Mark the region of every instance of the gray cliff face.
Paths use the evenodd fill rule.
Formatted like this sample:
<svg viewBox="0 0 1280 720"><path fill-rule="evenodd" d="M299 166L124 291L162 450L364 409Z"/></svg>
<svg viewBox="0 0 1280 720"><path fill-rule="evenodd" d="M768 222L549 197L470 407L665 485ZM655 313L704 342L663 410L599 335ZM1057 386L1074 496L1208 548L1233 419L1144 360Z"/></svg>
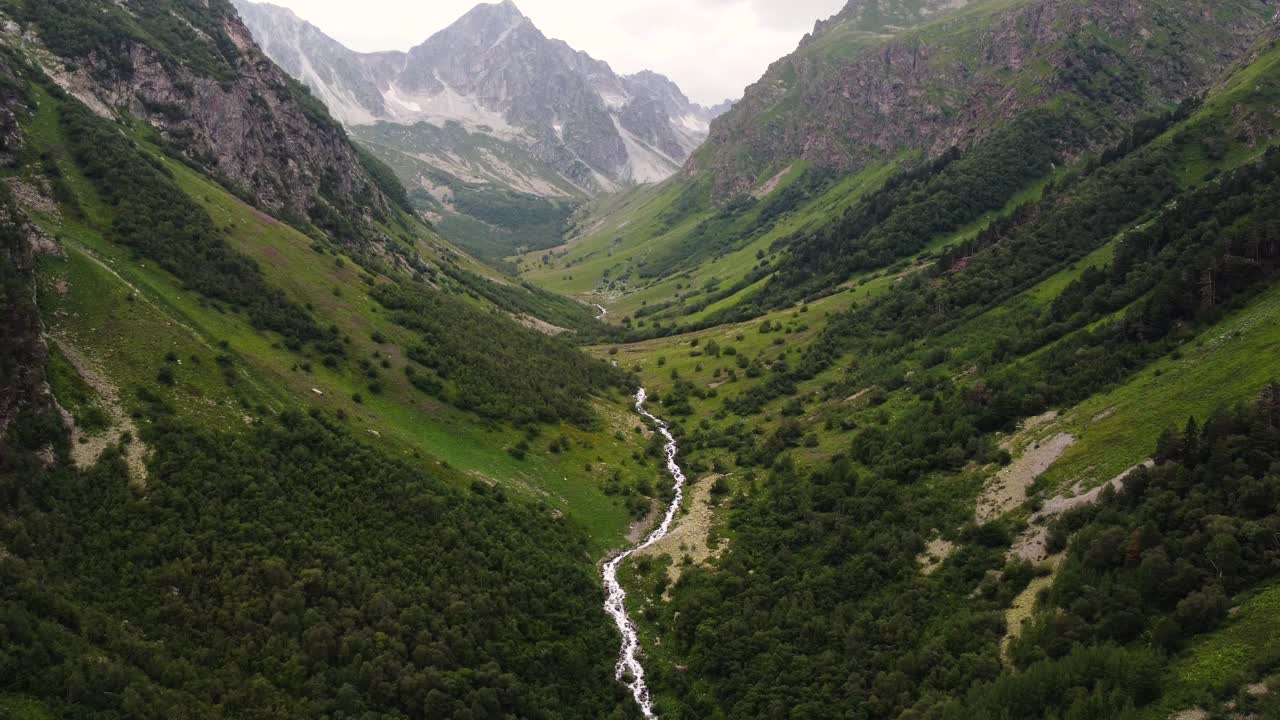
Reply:
<svg viewBox="0 0 1280 720"><path fill-rule="evenodd" d="M264 210L293 221L315 221L323 205L326 213L339 212L374 235L372 220L390 218L389 203L364 167L343 129L295 82L259 49L250 33L226 0L209 0L221 8L221 38L202 36L208 44L217 46L230 68L220 76L199 73L184 64L169 61L156 49L136 39L126 40L112 55L96 50L82 58L53 58L49 52L41 53L47 74L97 112L106 115L123 110L149 123L172 145L213 176L246 193ZM27 35L38 37L40 28L25 28Z"/></svg>
<svg viewBox="0 0 1280 720"><path fill-rule="evenodd" d="M386 122L409 125L424 121L440 127L451 122L504 141L520 144L551 171L589 194L631 183L659 181L673 174L705 138L716 112L689 101L674 83L653 72L621 77L606 64L545 35L510 2L479 5L450 26L406 53L361 54L349 50L283 8L234 0L246 22L267 53L327 104L334 116L350 127Z"/></svg>
<svg viewBox="0 0 1280 720"><path fill-rule="evenodd" d="M235 3L238 11L265 53L291 76L302 81L314 92L335 88L343 88L344 96L317 95L330 109L334 117L345 124L368 122L386 113L382 94L375 80L379 73L399 65L401 59L394 54L362 56L347 49L309 24L300 21L289 11L273 6L250 3Z"/></svg>

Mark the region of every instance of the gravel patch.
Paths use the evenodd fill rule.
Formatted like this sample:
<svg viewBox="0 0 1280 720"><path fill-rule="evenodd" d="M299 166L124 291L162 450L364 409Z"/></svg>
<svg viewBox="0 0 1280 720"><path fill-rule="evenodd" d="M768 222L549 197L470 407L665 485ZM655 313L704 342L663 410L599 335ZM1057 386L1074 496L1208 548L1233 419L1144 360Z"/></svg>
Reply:
<svg viewBox="0 0 1280 720"><path fill-rule="evenodd" d="M1002 469L988 485L978 500L976 517L978 524L985 524L1020 506L1027 498L1027 488L1071 447L1076 441L1072 435L1062 433L1028 449L1010 465Z"/></svg>

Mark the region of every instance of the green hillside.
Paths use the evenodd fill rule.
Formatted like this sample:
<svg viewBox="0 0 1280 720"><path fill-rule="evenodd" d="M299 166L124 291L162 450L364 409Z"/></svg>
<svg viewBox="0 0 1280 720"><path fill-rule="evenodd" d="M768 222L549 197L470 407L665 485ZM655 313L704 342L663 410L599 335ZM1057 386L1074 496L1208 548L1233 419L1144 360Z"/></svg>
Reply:
<svg viewBox="0 0 1280 720"><path fill-rule="evenodd" d="M1014 171L1009 160L1030 161L1029 136L1017 127L936 163L911 162L819 183L784 220L797 229L742 271L742 286L706 305L688 298L733 252L641 278L645 268L734 209L703 211L684 226L665 224L664 211L698 189L688 179L596 203L563 253L523 258L524 273L550 288L594 298L646 340L597 346L593 352L635 371L679 425L688 466L722 488L706 531L711 555L683 546L636 566L627 580L641 610L643 643L666 717L831 717L837 707L858 717L1154 717L1226 700L1277 671L1273 658L1210 672L1194 669L1196 647L1242 654L1250 641L1213 608L1248 601L1258 584L1272 581L1271 550L1238 534L1216 542L1240 547L1239 576L1219 578L1209 561L1187 573L1176 598L1133 597L1128 613L1087 593L1138 581L1142 571L1095 559L1116 525L1133 537L1159 502L1175 502L1148 486L1185 473L1211 483L1274 482L1275 425L1257 425L1258 397L1280 374L1275 345L1276 130L1277 50L1269 39L1244 64L1228 69L1203 98L1138 123L1111 145L1077 159ZM1216 437L1198 455L1177 458L1094 511L1088 493L1161 452L1157 440L1192 417ZM1179 503L1228 503L1199 511L1262 529L1278 521L1267 499L1247 506L1183 494ZM1189 528L1162 527L1143 548L1182 554L1213 539ZM800 170L742 213L743 227L764 233L757 207L784 194ZM1018 553L1046 527L1050 554L1027 564ZM1023 634L1005 615L1017 603L1027 603L1032 621ZM1252 475L1236 459L1246 446L1261 452ZM828 257L808 250L825 237L845 243ZM949 192L969 204L956 216L946 215ZM1036 515L1043 507L1084 507L1072 515ZM948 186L993 190L986 202ZM1201 601L1212 601L1202 620L1190 619ZM845 209L822 218L840 197Z"/></svg>
<svg viewBox="0 0 1280 720"><path fill-rule="evenodd" d="M678 176L587 201L512 147L453 128L368 126L349 136L257 50L225 0L127 0L95 11L82 0L0 0L0 716L24 718L646 718L620 670L610 558L631 547L618 573L659 719L1134 720L1272 716L1280 695L1280 543L1280 32L1267 2L854 1L768 70ZM676 439L674 460L689 478L670 533L638 548L674 496L662 434L634 410L637 387Z"/></svg>
<svg viewBox="0 0 1280 720"><path fill-rule="evenodd" d="M4 574L0 701L6 711L60 717L321 717L389 707L460 717L501 707L523 717L628 717L630 710L611 678L613 635L605 620L581 622L599 607L593 559L620 545L633 517L647 513L659 476L629 405L635 384L626 374L579 352L563 335L594 324L592 309L523 285L483 265L403 212L381 225L382 245L360 245L313 224L295 228L180 158L150 126L127 114L102 119L25 62L5 84L5 110L17 121L3 169L5 326L5 440L0 457L0 573Z"/></svg>

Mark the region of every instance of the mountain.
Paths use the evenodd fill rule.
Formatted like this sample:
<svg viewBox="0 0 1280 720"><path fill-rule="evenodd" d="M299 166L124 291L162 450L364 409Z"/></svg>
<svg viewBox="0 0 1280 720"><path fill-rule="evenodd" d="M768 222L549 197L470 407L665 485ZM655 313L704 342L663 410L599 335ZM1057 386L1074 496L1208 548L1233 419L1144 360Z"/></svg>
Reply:
<svg viewBox="0 0 1280 720"><path fill-rule="evenodd" d="M524 278L598 304L633 336L592 350L634 371L677 426L684 463L697 477L673 536L644 551L624 584L642 642L644 671L660 718L852 717L910 719L1280 717L1272 638L1280 619L1276 544L1265 534L1280 528L1280 331L1280 28L1274 4L1261 2L990 0L925 14L921 3L855 3L780 63L723 119L680 177L589 203L563 248L522 257Z"/></svg>
<svg viewBox="0 0 1280 720"><path fill-rule="evenodd" d="M556 246L572 207L584 198L637 183L657 182L673 175L708 134L710 121L721 112L693 104L670 79L648 71L620 77L606 64L545 36L510 2L479 6L408 52L353 53L285 8L237 0L239 11L266 53L313 92L368 150L395 169L408 188L416 206L449 235L478 255L494 262L519 250ZM529 227L511 218L527 209L546 219Z"/></svg>
<svg viewBox="0 0 1280 720"><path fill-rule="evenodd" d="M441 145L457 149L453 168L488 154L535 173L530 148L454 123L376 124L363 151L317 100L249 42L229 0L0 0L0 717L143 718L805 718L1163 720L1176 717L1280 717L1280 143L1280 19L1273 3L1250 0L878 0L852 3L772 68L678 175L586 200L567 222L550 198L432 173L433 190L479 222L564 242L518 258L519 278L480 263L420 218L393 170L373 157L398 142L435 162ZM640 76L655 112L683 101L660 77ZM567 206L580 192L558 174L524 178L565 188Z"/></svg>
<svg viewBox="0 0 1280 720"><path fill-rule="evenodd" d="M1005 121L1029 109L1055 103L1077 103L1094 117L1093 138L1109 138L1108 123L1179 101L1211 82L1223 60L1246 51L1275 8L1258 0L1211 8L1195 2L1176 7L1163 3L1014 3L1007 6L960 2L872 2L853 0L842 12L816 29L795 53L775 63L715 129L687 171L713 173L718 197L748 192L795 160L847 172L915 150L934 158L952 147L971 145Z"/></svg>
<svg viewBox="0 0 1280 720"><path fill-rule="evenodd" d="M634 461L646 448L642 434L603 435L604 418L625 419L634 387L623 371L578 351L566 338L602 332L592 308L521 284L466 255L408 211L404 189L388 169L355 146L322 106L260 51L226 0L56 0L35 3L0 1L0 575L0 716L201 718L389 715L631 718L630 700L612 679L614 633L600 610L594 558L622 539L633 516L647 513L659 470Z"/></svg>
<svg viewBox="0 0 1280 720"><path fill-rule="evenodd" d="M532 253L524 257L525 276L559 293L619 299L617 319L642 312L648 320L706 323L737 313L735 319L826 293L860 271L889 265L915 252L936 227L958 232L976 217L962 207L971 202L991 213L1015 200L1024 182L1120 140L1140 118L1160 114L1200 95L1221 77L1222 68L1247 54L1275 15L1275 7L1260 0L1237 0L1229 4L1125 2L1069 2L853 3L807 38L794 53L775 62L732 109L716 121L708 139L677 176L663 184L592 204L577 218L566 245L554 253ZM921 200L910 222L883 228L864 243L860 234L876 216L852 216L858 193L875 191L888 176L961 159L948 175L983 176L980 194L965 190ZM909 183L891 192L904 196L917 188ZM749 304L727 301L750 294ZM721 314L707 318L709 306Z"/></svg>
<svg viewBox="0 0 1280 720"><path fill-rule="evenodd" d="M395 221L395 194L345 136L341 128L285 74L262 54L232 8L219 3L192 13L194 21L150 19L164 27L159 38L148 37L146 24L117 11L105 10L98 21L75 17L72 3L53 3L14 13L41 26L37 41L44 45L31 55L57 84L104 118L123 111L148 123L170 149L250 198L264 209L298 224L317 226L385 250L389 242L377 225Z"/></svg>
<svg viewBox="0 0 1280 720"><path fill-rule="evenodd" d="M479 5L453 24L406 53L355 54L285 8L239 0L237 6L266 52L328 104L335 116L350 127L386 122L408 125L426 121L439 127L453 121L470 130L522 145L581 192L592 193L638 182L653 182L671 176L706 136L714 112L689 101L673 82L650 71L619 77L608 65L544 35L509 1Z"/></svg>

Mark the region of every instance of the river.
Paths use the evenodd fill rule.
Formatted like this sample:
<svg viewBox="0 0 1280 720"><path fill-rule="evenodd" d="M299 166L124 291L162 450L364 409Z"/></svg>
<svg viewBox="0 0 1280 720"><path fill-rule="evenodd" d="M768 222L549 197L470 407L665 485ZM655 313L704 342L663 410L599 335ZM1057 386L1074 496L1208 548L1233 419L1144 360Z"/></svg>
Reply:
<svg viewBox="0 0 1280 720"><path fill-rule="evenodd" d="M626 594L618 580L618 570L622 563L635 553L651 546L668 534L682 503L686 478L676 461L678 446L667 424L645 409L646 391L641 387L635 397L636 412L651 421L666 440L665 451L667 469L673 480L674 497L657 528L650 533L644 541L612 558L604 564L603 576L606 595L605 610L613 619L622 637L622 641L616 671L617 680L628 686L646 718L655 718L651 694L644 680L644 669L638 657L640 646L637 630L626 609Z"/></svg>

